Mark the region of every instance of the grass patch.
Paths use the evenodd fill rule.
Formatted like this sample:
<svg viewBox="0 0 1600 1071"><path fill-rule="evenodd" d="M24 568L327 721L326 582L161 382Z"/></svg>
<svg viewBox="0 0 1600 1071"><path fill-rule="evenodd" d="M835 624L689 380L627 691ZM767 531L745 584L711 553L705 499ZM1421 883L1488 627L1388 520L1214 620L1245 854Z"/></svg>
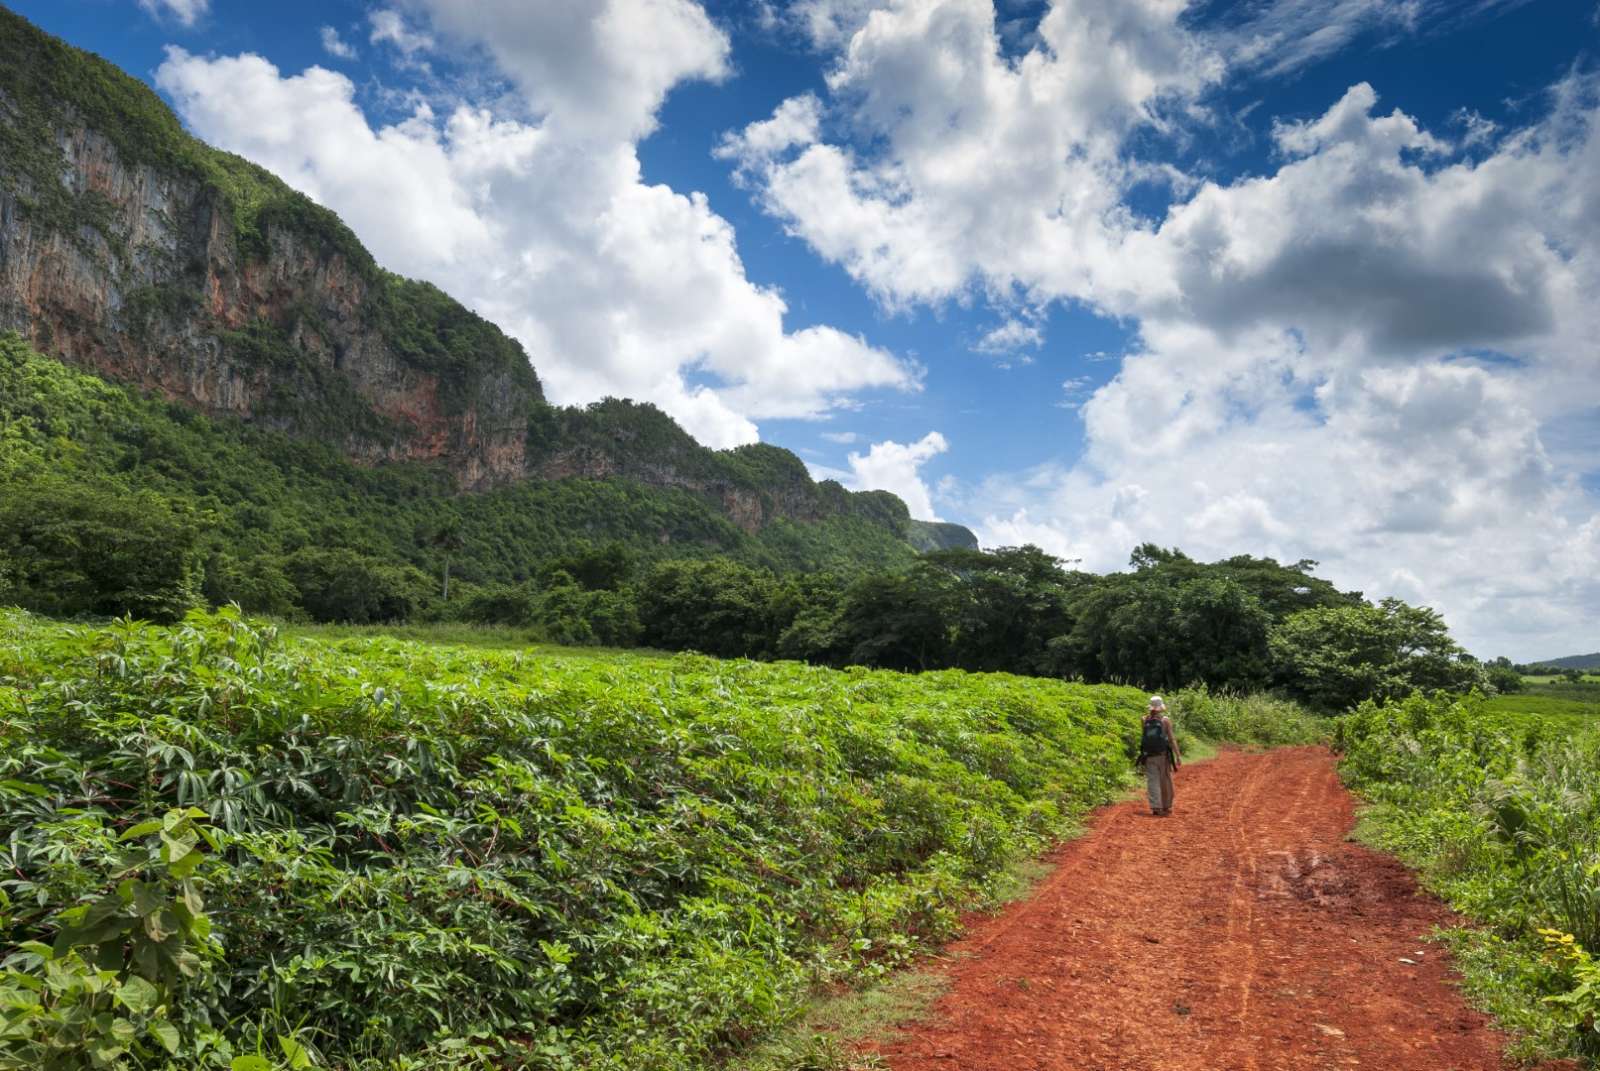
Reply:
<svg viewBox="0 0 1600 1071"><path fill-rule="evenodd" d="M1354 838L1393 854L1417 871L1423 883L1478 926L1436 934L1455 954L1465 994L1516 1038L1512 1052L1523 1059L1578 1057L1588 1067L1600 1066L1600 1033L1594 1028L1600 1000L1589 953L1600 947L1600 785L1593 773L1600 764L1600 733L1579 730L1585 722L1547 708L1506 709L1506 700L1549 697L1418 697L1383 705L1365 704L1339 722L1336 737L1345 752L1341 774L1370 803L1360 811ZM1545 947L1548 932L1568 951L1555 955Z"/></svg>
<svg viewBox="0 0 1600 1071"><path fill-rule="evenodd" d="M924 1017L949 987L948 976L933 966L908 968L867 989L847 991L817 999L796 1022L765 1044L726 1065L737 1071L852 1071L885 1066L874 1054L859 1052L861 1045L892 1042L898 1026Z"/></svg>
<svg viewBox="0 0 1600 1071"><path fill-rule="evenodd" d="M1559 972L1542 953L1542 945L1526 940L1509 940L1493 932L1475 928L1454 928L1436 931L1430 938L1448 948L1461 980L1460 989L1473 1006L1490 1015L1511 1037L1506 1054L1516 1060L1531 1063L1571 1051L1571 1029L1551 1015L1551 1010L1543 995L1559 989L1563 983Z"/></svg>
<svg viewBox="0 0 1600 1071"><path fill-rule="evenodd" d="M648 657L671 658L673 653L641 648L626 649L609 647L564 645L550 642L537 630L523 627L446 622L405 624L363 625L284 623L278 625L288 638L315 642L358 646L375 640L390 639L433 646L475 649L486 651L518 651L530 656L569 659L594 658L604 660L622 657Z"/></svg>

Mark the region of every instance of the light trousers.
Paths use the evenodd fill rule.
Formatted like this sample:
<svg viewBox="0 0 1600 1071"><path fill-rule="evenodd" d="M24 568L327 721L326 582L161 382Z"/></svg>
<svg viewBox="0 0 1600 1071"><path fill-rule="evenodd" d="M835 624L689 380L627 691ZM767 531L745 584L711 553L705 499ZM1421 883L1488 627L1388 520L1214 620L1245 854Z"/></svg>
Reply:
<svg viewBox="0 0 1600 1071"><path fill-rule="evenodd" d="M1172 807L1174 794L1171 758L1167 755L1147 757L1144 762L1150 808L1155 812L1167 811Z"/></svg>

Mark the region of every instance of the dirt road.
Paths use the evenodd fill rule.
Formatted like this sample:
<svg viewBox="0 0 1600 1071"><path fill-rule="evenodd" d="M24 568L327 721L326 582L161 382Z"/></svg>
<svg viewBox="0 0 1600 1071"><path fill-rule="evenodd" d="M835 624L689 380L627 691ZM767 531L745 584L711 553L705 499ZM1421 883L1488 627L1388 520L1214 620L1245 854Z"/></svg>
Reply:
<svg viewBox="0 0 1600 1071"><path fill-rule="evenodd" d="M1353 800L1337 780L1333 757L1323 749L1299 748L1256 754L1233 752L1177 772L1177 805L1171 818L1151 818L1142 804L1123 803L1101 811L1088 835L1059 849L1055 873L1028 899L975 926L946 963L952 987L927 1018L879 1049L894 1071L1255 1071L1366 1068L1382 1071L1473 1071L1502 1068L1502 1040L1451 986L1443 952L1421 937L1450 917L1395 861L1345 841L1353 822Z"/></svg>

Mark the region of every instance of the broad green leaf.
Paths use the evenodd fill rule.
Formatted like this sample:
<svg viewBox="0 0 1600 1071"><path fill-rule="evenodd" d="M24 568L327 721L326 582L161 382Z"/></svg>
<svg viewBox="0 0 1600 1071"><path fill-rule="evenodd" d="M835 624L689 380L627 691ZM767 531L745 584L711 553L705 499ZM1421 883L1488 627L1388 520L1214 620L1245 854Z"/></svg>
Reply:
<svg viewBox="0 0 1600 1071"><path fill-rule="evenodd" d="M100 1040L89 1045L89 1054L94 1067L112 1067L125 1052L125 1048L110 1040Z"/></svg>
<svg viewBox="0 0 1600 1071"><path fill-rule="evenodd" d="M163 829L163 821L156 819L152 819L137 824L124 831L118 839L125 841L142 837L158 832Z"/></svg>
<svg viewBox="0 0 1600 1071"><path fill-rule="evenodd" d="M189 850L169 863L169 873L175 878L180 880L188 878L192 874L203 858L203 853L196 849Z"/></svg>
<svg viewBox="0 0 1600 1071"><path fill-rule="evenodd" d="M234 1057L230 1063L230 1071L275 1071L271 1062L260 1055L249 1054Z"/></svg>
<svg viewBox="0 0 1600 1071"><path fill-rule="evenodd" d="M137 1015L147 1014L155 1008L160 999L159 991L147 980L135 975L123 981L117 992L117 1000L131 1012Z"/></svg>
<svg viewBox="0 0 1600 1071"><path fill-rule="evenodd" d="M158 1020L149 1024L148 1031L153 1038L170 1054L175 1055L181 1042L180 1034L176 1026L164 1020Z"/></svg>
<svg viewBox="0 0 1600 1071"><path fill-rule="evenodd" d="M304 1045L291 1037L279 1036L278 1040L292 1071L301 1071L315 1067L308 1051Z"/></svg>
<svg viewBox="0 0 1600 1071"><path fill-rule="evenodd" d="M143 917L143 927L145 932L151 940L159 944L164 942L177 932L177 927L171 913L165 910L160 910Z"/></svg>
<svg viewBox="0 0 1600 1071"><path fill-rule="evenodd" d="M133 898L133 907L140 916L147 916L162 909L166 904L166 897L162 889L157 886L147 882L134 882L132 890Z"/></svg>

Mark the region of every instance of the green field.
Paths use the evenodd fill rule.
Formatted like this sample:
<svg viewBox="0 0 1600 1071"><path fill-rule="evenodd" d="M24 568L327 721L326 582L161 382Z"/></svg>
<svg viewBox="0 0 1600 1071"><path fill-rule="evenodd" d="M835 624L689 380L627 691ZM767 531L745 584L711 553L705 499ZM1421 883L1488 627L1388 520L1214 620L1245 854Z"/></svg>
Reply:
<svg viewBox="0 0 1600 1071"><path fill-rule="evenodd" d="M1600 701L1591 701L1534 693L1517 693L1495 696L1483 702L1482 708L1485 712L1514 718L1533 719L1548 719L1567 724L1569 728L1577 729L1589 725L1600 725Z"/></svg>
<svg viewBox="0 0 1600 1071"><path fill-rule="evenodd" d="M299 1068L693 1068L720 1061L790 1019L817 990L864 983L954 934L962 911L984 901L1011 866L1071 829L1078 814L1123 790L1142 692L954 670L917 675L640 654L520 648L510 632L452 636L448 646L343 629L280 634L230 614L193 616L180 626L73 627L0 611L0 941L17 949L0 976L1 1068L78 1068L86 1050L131 1067ZM1285 705L1189 694L1175 702L1183 730L1301 740L1318 728Z"/></svg>
<svg viewBox="0 0 1600 1071"><path fill-rule="evenodd" d="M1525 727L1535 722L1548 720L1569 730L1576 730L1591 726L1600 726L1600 677L1591 675L1576 683L1557 676L1523 678L1525 690L1491 697L1480 706L1484 712L1514 720Z"/></svg>

